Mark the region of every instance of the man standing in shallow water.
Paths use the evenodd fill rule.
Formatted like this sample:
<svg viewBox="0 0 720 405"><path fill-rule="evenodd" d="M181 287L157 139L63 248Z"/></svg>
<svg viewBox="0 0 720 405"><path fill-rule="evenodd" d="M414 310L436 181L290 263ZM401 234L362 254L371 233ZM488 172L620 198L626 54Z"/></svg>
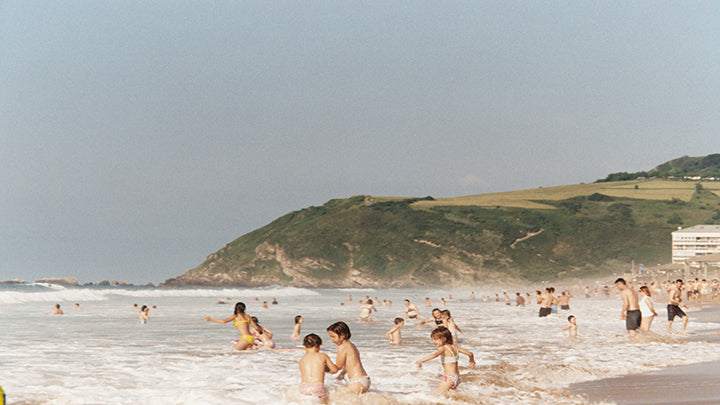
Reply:
<svg viewBox="0 0 720 405"><path fill-rule="evenodd" d="M680 307L682 304L686 309L690 308L682 301L681 292L683 285L683 281L679 278L670 288L668 293L669 301L667 306L668 320L666 330L667 334L671 333L671 327L675 316L680 316L683 322L682 325L682 334L687 336L686 327L687 329L688 318L684 311Z"/></svg>
<svg viewBox="0 0 720 405"><path fill-rule="evenodd" d="M629 335L633 336L641 324L641 312L639 308L639 300L638 293L634 290L628 287L624 279L619 277L615 282L616 287L620 290L623 301L623 306L621 315L621 319L626 319L626 327Z"/></svg>

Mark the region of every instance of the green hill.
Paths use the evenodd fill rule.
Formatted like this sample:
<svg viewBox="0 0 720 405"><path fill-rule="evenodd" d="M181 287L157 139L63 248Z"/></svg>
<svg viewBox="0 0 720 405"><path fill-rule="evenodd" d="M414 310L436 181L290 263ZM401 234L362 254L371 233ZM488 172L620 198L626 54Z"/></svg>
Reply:
<svg viewBox="0 0 720 405"><path fill-rule="evenodd" d="M684 178L689 177L716 180L720 180L720 154L712 154L704 157L692 157L686 156L672 160L662 164L647 172L639 172L631 173L625 172L613 173L604 178L598 182L613 181L633 180L640 178L658 178L667 179Z"/></svg>
<svg viewBox="0 0 720 405"><path fill-rule="evenodd" d="M443 199L358 196L330 201L319 207L311 207L290 213L227 244L197 267L176 278L167 280L163 285L251 286L274 285L344 287L371 286L460 285L517 280L537 281L571 277L597 276L628 269L632 260L649 266L670 261L670 233L679 226L720 223L720 182L687 182L655 179L585 184Z"/></svg>

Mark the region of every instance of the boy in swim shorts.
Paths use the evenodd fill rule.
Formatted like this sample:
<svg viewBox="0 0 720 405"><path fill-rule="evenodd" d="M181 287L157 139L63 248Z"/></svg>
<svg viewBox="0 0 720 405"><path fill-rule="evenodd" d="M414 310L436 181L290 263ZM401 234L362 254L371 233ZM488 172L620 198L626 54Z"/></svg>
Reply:
<svg viewBox="0 0 720 405"><path fill-rule="evenodd" d="M327 403L327 393L324 384L324 378L325 372L335 373L340 370L331 360L327 354L319 352L323 342L317 334L309 334L304 337L303 346L306 353L299 361L299 366L301 374L301 382L299 388L300 394L317 397L323 403Z"/></svg>

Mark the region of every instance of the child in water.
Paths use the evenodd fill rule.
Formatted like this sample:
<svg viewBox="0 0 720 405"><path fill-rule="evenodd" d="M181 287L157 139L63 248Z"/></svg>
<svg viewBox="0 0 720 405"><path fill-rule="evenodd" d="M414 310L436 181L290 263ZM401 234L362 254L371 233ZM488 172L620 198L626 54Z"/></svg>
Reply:
<svg viewBox="0 0 720 405"><path fill-rule="evenodd" d="M359 352L355 345L349 341L351 334L349 327L346 323L340 321L331 325L327 328L327 332L333 343L338 346L336 361L336 365L341 371L337 379L342 379L347 373L348 381L348 388L356 394L362 394L369 390L371 382L369 377L363 367L360 358Z"/></svg>
<svg viewBox="0 0 720 405"><path fill-rule="evenodd" d="M255 343L255 339L250 332L250 327L257 329L259 329L250 316L245 313L246 305L239 301L235 306L233 315L225 319L216 319L206 315L205 321L225 324L233 321L233 326L237 329L241 337L235 343L234 348L239 351L248 350L253 350L253 344Z"/></svg>
<svg viewBox="0 0 720 405"><path fill-rule="evenodd" d="M301 315L297 315L294 319L294 324L292 334L290 335L290 339L293 340L299 340L300 338L300 334L301 326L304 321L303 317Z"/></svg>
<svg viewBox="0 0 720 405"><path fill-rule="evenodd" d="M255 338L254 349L271 349L275 347L275 343L272 339L273 333L268 329L260 324L258 318L253 316L252 319L255 324L257 328L250 328L251 333Z"/></svg>
<svg viewBox="0 0 720 405"><path fill-rule="evenodd" d="M139 313L139 323L143 324L147 323L147 322L149 318L149 312L150 312L149 308L145 305L143 305L140 310Z"/></svg>
<svg viewBox="0 0 720 405"><path fill-rule="evenodd" d="M336 373L339 369L331 360L327 354L319 352L323 342L317 334L307 334L303 340L303 346L306 353L299 361L299 366L301 374L301 382L299 388L300 394L318 397L323 403L327 403L327 393L324 384L324 380L325 372Z"/></svg>
<svg viewBox="0 0 720 405"><path fill-rule="evenodd" d="M574 315L570 315L568 318L569 325L564 328L563 327L563 331L568 331L568 337L573 338L577 338L578 330L576 322L576 319Z"/></svg>
<svg viewBox="0 0 720 405"><path fill-rule="evenodd" d="M443 379L438 386L438 391L445 392L457 388L461 380L460 379L458 364L458 358L460 353L469 357L469 364L471 368L475 368L474 354L453 344L453 340L452 333L445 327L441 326L431 331L431 337L438 350L432 354L418 361L418 369L422 369L422 363L433 359L440 356L444 371Z"/></svg>
<svg viewBox="0 0 720 405"><path fill-rule="evenodd" d="M386 336L390 344L396 345L400 345L402 341L400 329L404 324L404 319L399 317L394 320L395 326L386 333Z"/></svg>

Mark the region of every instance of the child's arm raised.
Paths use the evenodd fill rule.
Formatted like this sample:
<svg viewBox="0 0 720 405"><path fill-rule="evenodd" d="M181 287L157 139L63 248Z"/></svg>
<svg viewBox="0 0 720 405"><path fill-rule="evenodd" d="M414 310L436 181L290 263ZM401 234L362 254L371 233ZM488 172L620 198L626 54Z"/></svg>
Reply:
<svg viewBox="0 0 720 405"><path fill-rule="evenodd" d="M207 316L204 318L206 321L220 323L224 324L232 321L235 320L236 316L237 315L233 315L228 318L223 320L212 318L208 316Z"/></svg>
<svg viewBox="0 0 720 405"><path fill-rule="evenodd" d="M421 360L417 361L418 369L422 369L422 363L433 359L438 357L439 356L444 353L445 349L444 347L440 347L436 352L432 354L427 356Z"/></svg>

